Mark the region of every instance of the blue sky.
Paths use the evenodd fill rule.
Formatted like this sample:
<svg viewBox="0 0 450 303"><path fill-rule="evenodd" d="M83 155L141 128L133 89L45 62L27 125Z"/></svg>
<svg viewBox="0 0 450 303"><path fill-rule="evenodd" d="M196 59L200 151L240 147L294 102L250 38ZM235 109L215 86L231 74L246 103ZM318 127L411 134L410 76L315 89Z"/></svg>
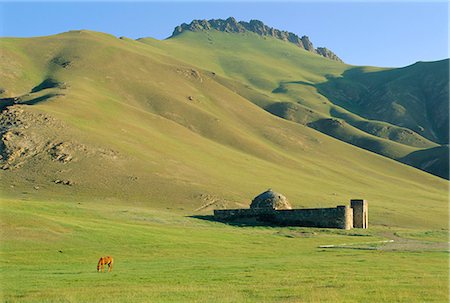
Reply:
<svg viewBox="0 0 450 303"><path fill-rule="evenodd" d="M1 2L0 7L0 36L30 37L54 34L74 29L89 29L132 38L147 37L162 39L169 37L176 25L196 19L226 18L232 16L239 20L259 19L270 26L310 37L315 46L325 46L332 50L347 63L357 65L389 66L394 67L409 65L417 61L430 61L448 58L448 23L449 5L446 1L432 2L275 2L242 2L238 1L228 2L98 2L84 2Z"/></svg>

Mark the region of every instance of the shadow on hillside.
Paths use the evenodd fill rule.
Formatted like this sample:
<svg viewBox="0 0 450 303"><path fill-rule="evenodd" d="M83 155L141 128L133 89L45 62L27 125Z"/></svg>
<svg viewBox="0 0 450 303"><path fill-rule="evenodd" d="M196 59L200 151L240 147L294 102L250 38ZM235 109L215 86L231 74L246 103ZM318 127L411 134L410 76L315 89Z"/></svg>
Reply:
<svg viewBox="0 0 450 303"><path fill-rule="evenodd" d="M445 179L449 180L450 176L449 171L449 145L444 145L446 146L441 146L415 151L402 158L399 159L399 161L430 173Z"/></svg>
<svg viewBox="0 0 450 303"><path fill-rule="evenodd" d="M35 105L35 104L43 102L48 100L51 98L57 97L64 96L64 94L57 94L51 93L53 94L49 94L42 96L29 100L21 102L20 104L31 105Z"/></svg>
<svg viewBox="0 0 450 303"><path fill-rule="evenodd" d="M31 89L31 93L34 93L39 92L46 89L54 88L58 88L63 89L67 88L66 84L62 82L60 82L52 78L47 78L39 84Z"/></svg>
<svg viewBox="0 0 450 303"><path fill-rule="evenodd" d="M357 67L346 70L340 77L327 76L327 81L315 84L318 93L322 95L335 104L365 119L387 122L400 127L408 128L426 138L439 144L448 144L448 116L442 115L442 112L448 113L448 60L432 62L418 62L408 67L376 70L363 67Z"/></svg>
<svg viewBox="0 0 450 303"><path fill-rule="evenodd" d="M34 105L42 102L47 101L52 98L64 96L64 94L55 93L51 93L45 95L28 100L23 101L21 97L4 98L0 98L0 111L10 106L12 106L16 104L21 105Z"/></svg>

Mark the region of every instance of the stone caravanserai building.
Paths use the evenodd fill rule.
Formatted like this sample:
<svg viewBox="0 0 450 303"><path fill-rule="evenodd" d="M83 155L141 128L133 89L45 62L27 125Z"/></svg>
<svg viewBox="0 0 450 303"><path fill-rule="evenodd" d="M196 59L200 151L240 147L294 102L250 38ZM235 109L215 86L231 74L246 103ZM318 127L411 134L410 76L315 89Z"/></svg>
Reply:
<svg viewBox="0 0 450 303"><path fill-rule="evenodd" d="M293 209L286 197L269 189L253 199L249 209L236 209L214 210L214 218L219 221L228 222L240 222L250 224L268 224L288 226L318 227L347 229L358 228L368 228L368 204L366 200L358 199L352 199L349 205L341 205L331 208Z"/></svg>

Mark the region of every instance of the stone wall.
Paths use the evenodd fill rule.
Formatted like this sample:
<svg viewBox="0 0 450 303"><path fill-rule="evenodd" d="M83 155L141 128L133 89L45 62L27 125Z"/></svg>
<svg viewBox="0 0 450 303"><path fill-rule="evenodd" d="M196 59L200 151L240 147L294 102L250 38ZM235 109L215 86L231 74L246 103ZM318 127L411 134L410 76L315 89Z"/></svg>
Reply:
<svg viewBox="0 0 450 303"><path fill-rule="evenodd" d="M240 222L250 224L272 224L288 226L320 227L327 228L334 228L349 229L353 228L353 209L348 206L339 206L334 208L297 209L287 210L257 209L241 209L219 210L214 210L214 216L216 220L228 222Z"/></svg>

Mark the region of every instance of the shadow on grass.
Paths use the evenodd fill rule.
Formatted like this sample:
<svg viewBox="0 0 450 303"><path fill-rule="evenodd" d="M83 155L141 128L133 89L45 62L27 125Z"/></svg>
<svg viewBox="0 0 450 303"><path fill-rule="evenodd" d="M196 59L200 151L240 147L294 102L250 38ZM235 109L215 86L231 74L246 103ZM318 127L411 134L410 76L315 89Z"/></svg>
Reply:
<svg viewBox="0 0 450 303"><path fill-rule="evenodd" d="M54 272L51 274L56 275L77 275L85 273L90 273L88 272L76 271L78 272ZM95 273L97 273L96 270Z"/></svg>
<svg viewBox="0 0 450 303"><path fill-rule="evenodd" d="M216 220L213 215L191 215L193 216L188 216L186 217L202 220L213 222L221 223L226 225L240 227L279 227L282 225L277 224L273 224L269 222L266 222L253 219L243 219L231 221L228 221Z"/></svg>

